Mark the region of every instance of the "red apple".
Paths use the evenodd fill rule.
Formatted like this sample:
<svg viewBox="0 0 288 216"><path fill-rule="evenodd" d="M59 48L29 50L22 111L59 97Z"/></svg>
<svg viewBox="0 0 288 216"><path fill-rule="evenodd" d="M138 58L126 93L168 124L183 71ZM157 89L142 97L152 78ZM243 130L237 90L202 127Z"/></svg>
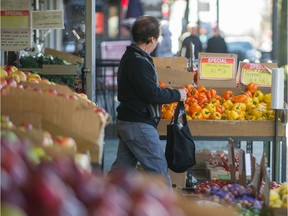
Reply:
<svg viewBox="0 0 288 216"><path fill-rule="evenodd" d="M27 86L24 86L24 90L27 90L32 91L33 89L33 87L29 85L25 85Z"/></svg>
<svg viewBox="0 0 288 216"><path fill-rule="evenodd" d="M78 97L77 96L72 94L73 95L69 95L69 99L74 100L78 100Z"/></svg>
<svg viewBox="0 0 288 216"><path fill-rule="evenodd" d="M64 98L69 99L69 96L66 94L62 93L58 93L57 95Z"/></svg>
<svg viewBox="0 0 288 216"><path fill-rule="evenodd" d="M47 79L42 79L38 81L40 82L38 83L50 85L52 83Z"/></svg>
<svg viewBox="0 0 288 216"><path fill-rule="evenodd" d="M1 89L8 85L7 80L5 79L1 79L0 88Z"/></svg>
<svg viewBox="0 0 288 216"><path fill-rule="evenodd" d="M7 82L8 86L15 87L17 87L17 82L11 77L7 79Z"/></svg>
<svg viewBox="0 0 288 216"><path fill-rule="evenodd" d="M26 76L27 79L31 74L31 72L26 71L24 72Z"/></svg>
<svg viewBox="0 0 288 216"><path fill-rule="evenodd" d="M49 89L51 88L44 90L44 93L50 94L57 95L58 93L56 89Z"/></svg>
<svg viewBox="0 0 288 216"><path fill-rule="evenodd" d="M27 78L24 72L19 70L16 71L12 73L14 73L18 75L20 79L21 82L26 82L27 80Z"/></svg>
<svg viewBox="0 0 288 216"><path fill-rule="evenodd" d="M0 73L0 78L3 79L7 78L8 77L8 73L5 68L2 68L1 66Z"/></svg>
<svg viewBox="0 0 288 216"><path fill-rule="evenodd" d="M74 139L70 137L62 136L56 136L52 138L55 143L60 147L67 153L72 154L70 155L75 155L77 151L77 145Z"/></svg>
<svg viewBox="0 0 288 216"><path fill-rule="evenodd" d="M9 78L13 78L16 82L16 83L20 83L20 76L14 72L10 73L8 76Z"/></svg>
<svg viewBox="0 0 288 216"><path fill-rule="evenodd" d="M35 83L39 83L39 80L35 78L29 78L28 80L27 78L27 82Z"/></svg>
<svg viewBox="0 0 288 216"><path fill-rule="evenodd" d="M17 71L18 69L16 66L12 65L8 65L6 68L6 70L8 74L8 75L13 72Z"/></svg>
<svg viewBox="0 0 288 216"><path fill-rule="evenodd" d="M42 93L42 90L40 88L34 87L33 86L32 91L40 93Z"/></svg>

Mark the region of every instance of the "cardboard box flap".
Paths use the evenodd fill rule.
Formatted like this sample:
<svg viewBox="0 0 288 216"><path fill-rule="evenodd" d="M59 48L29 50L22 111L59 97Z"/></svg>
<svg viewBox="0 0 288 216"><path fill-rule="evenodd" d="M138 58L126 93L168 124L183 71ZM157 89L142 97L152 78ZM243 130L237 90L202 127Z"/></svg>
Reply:
<svg viewBox="0 0 288 216"><path fill-rule="evenodd" d="M186 67L186 58L182 57L175 57L171 58L167 57L162 58L157 57L153 58L153 59L155 66L156 69L158 73L159 82L160 81L164 82L165 85L171 87L182 87L188 84L193 84L193 78L194 74L193 73L188 71Z"/></svg>
<svg viewBox="0 0 288 216"><path fill-rule="evenodd" d="M46 48L44 52L45 57L46 55L50 55L54 57L58 57L61 58L70 63L75 64L81 63L82 64L84 63L84 59L80 57L67 53L62 52L54 49Z"/></svg>
<svg viewBox="0 0 288 216"><path fill-rule="evenodd" d="M222 54L224 53L199 53L198 68L198 74L197 81L198 86L202 85L209 88L224 87L235 88L237 84L236 82L237 72L237 55L228 53Z"/></svg>

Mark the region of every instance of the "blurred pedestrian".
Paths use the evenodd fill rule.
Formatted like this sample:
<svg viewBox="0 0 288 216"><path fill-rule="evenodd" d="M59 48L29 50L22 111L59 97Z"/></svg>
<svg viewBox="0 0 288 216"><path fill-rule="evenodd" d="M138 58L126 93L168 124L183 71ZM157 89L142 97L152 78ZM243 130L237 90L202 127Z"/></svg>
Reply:
<svg viewBox="0 0 288 216"><path fill-rule="evenodd" d="M194 51L193 49L194 58L197 59L198 59L198 53L203 51L202 43L199 38L198 33L198 25L194 23L189 23L187 26L187 33L185 33L180 37L183 38L184 38L180 49L180 56L185 56L186 58L190 58L191 48L191 43L193 43ZM187 34L188 32L189 34L189 35ZM186 36L187 35L189 36Z"/></svg>
<svg viewBox="0 0 288 216"><path fill-rule="evenodd" d="M186 100L186 92L184 88L180 89L163 88L159 86L158 76L150 53L155 49L160 33L160 25L159 20L151 16L140 16L133 24L131 31L133 43L128 46L121 59L117 74L118 90L118 100L120 103L117 109L117 118L116 122L117 134L119 138L119 142L117 156L111 168L111 172L123 169L135 169L139 162L147 173L161 174L166 180L169 187L172 187L167 164L164 152L157 129L157 126L161 118L161 108L163 104Z"/></svg>
<svg viewBox="0 0 288 216"><path fill-rule="evenodd" d="M172 48L172 42L171 38L172 34L170 30L169 29L169 22L166 20L161 20L160 22L161 30L161 34L158 40L158 44L157 46L151 55L151 56L162 57L173 57Z"/></svg>
<svg viewBox="0 0 288 216"><path fill-rule="evenodd" d="M208 39L207 44L206 52L215 53L227 53L227 45L224 38L221 36L220 31L217 25L213 29L213 36Z"/></svg>

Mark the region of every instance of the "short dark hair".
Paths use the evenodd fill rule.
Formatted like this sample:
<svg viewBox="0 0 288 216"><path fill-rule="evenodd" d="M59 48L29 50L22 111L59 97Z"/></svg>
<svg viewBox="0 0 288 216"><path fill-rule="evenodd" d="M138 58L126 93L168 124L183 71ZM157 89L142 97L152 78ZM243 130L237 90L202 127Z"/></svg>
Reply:
<svg viewBox="0 0 288 216"><path fill-rule="evenodd" d="M160 21L156 18L152 16L145 15L137 18L133 25L131 30L132 36L133 41L137 43L137 42L148 43L150 42L148 38L153 37L157 40L160 35Z"/></svg>

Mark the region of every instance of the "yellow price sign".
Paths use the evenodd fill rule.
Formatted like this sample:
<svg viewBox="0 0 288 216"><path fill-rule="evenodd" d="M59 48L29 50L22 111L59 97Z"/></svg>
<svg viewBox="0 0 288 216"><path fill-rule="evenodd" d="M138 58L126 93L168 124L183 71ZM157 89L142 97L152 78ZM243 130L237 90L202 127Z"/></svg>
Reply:
<svg viewBox="0 0 288 216"><path fill-rule="evenodd" d="M235 60L234 58L218 57L202 57L200 60L200 71L201 69L200 78L203 79L226 80L235 78L234 77L234 73L233 71Z"/></svg>
<svg viewBox="0 0 288 216"><path fill-rule="evenodd" d="M247 85L252 82L264 87L271 87L272 77L271 73L268 68L260 64L246 63L241 69L241 83L244 83L242 84Z"/></svg>

